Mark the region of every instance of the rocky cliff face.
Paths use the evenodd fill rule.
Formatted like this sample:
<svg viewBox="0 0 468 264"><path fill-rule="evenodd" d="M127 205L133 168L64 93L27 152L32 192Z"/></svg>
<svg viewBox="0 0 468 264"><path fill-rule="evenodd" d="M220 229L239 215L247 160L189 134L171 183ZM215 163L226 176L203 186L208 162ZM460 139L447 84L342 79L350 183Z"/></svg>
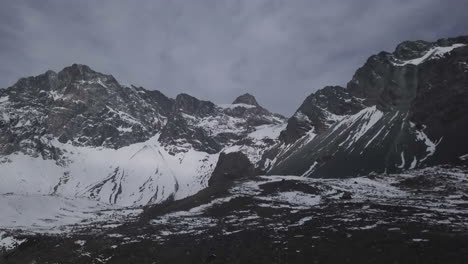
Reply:
<svg viewBox="0 0 468 264"><path fill-rule="evenodd" d="M327 87L309 96L297 111L295 115L289 119L287 129L280 134L282 142L268 151L263 159L271 174L288 174L325 177L347 177L367 174L371 172L393 172L449 162L459 162L467 152L468 142L462 134L467 131L468 97L467 67L468 37L448 38L433 43L421 41L401 43L393 53L382 52L369 58L365 64L358 70L346 88L336 87Z"/></svg>
<svg viewBox="0 0 468 264"><path fill-rule="evenodd" d="M308 96L293 116L289 119L287 128L282 132L280 137L282 141L288 144L292 143L302 137L308 132L312 130L317 133L320 133L325 131L343 116L355 113L363 108L362 100L351 95L345 88L338 86L328 86Z"/></svg>
<svg viewBox="0 0 468 264"><path fill-rule="evenodd" d="M70 142L78 146L86 146L118 148L148 139L163 127L172 108L173 101L157 91L147 91L141 88L121 86L111 75L98 73L83 65L74 64L57 73L50 71L38 76L20 79L14 86L1 91L0 95L2 99L1 108L2 114L0 122L0 153L9 154L18 151L26 151L44 147L44 139L56 138L62 143Z"/></svg>

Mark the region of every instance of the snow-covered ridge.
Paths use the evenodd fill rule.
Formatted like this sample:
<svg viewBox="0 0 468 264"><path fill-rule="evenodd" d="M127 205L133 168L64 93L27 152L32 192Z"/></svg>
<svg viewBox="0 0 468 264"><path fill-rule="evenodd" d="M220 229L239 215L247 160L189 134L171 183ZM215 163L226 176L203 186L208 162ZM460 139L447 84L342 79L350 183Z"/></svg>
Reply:
<svg viewBox="0 0 468 264"><path fill-rule="evenodd" d="M135 206L161 202L171 198L180 199L193 194L206 187L208 179L217 160L217 154L212 155L192 149L188 151L171 155L158 143L158 135L145 142L139 143L118 149L85 147L77 147L70 144L64 144L55 140L51 142L53 147L63 150L65 154L63 158L65 165L59 165L55 160L44 160L40 157L33 157L19 153L8 156L7 161L0 165L0 194L11 193L30 195L37 194L88 198L110 204L117 204L123 206Z"/></svg>
<svg viewBox="0 0 468 264"><path fill-rule="evenodd" d="M441 46L431 48L421 57L410 60L398 62L399 63L393 63L394 65L399 66L404 66L410 64L414 65L418 65L427 61L444 57L446 54L450 53L454 49L466 46L466 44L453 44L453 45L446 47L439 47Z"/></svg>

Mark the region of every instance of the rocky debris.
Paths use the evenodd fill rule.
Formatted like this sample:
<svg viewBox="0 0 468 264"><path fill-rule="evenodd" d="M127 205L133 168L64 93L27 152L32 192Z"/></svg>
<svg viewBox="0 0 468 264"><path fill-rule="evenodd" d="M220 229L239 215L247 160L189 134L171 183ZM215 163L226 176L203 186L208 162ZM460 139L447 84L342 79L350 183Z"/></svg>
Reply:
<svg viewBox="0 0 468 264"><path fill-rule="evenodd" d="M467 187L467 168L438 167L413 171L404 174L382 175L374 174L373 179L362 177L351 179L331 179L327 180L287 176L254 177L241 179L224 191L215 191L217 186L211 186L198 195L182 200L147 208L145 216L139 221L108 229L90 228L89 232L69 233L58 235L42 235L28 234L17 239L26 240L18 247L10 250L0 258L4 263L30 263L34 260L40 263L69 262L78 263L118 263L158 261L164 263L236 263L243 262L270 263L342 263L362 263L369 259L381 263L446 262L468 261L468 238L466 234L468 214L463 194ZM408 179L417 178L425 175L432 181L441 179L449 185L418 192L416 187L398 184ZM344 189L352 195L350 199L340 199ZM456 189L450 187L459 185Z"/></svg>
<svg viewBox="0 0 468 264"><path fill-rule="evenodd" d="M349 192L343 192L343 193L340 198L340 199L345 200L351 200L352 198L352 194Z"/></svg>

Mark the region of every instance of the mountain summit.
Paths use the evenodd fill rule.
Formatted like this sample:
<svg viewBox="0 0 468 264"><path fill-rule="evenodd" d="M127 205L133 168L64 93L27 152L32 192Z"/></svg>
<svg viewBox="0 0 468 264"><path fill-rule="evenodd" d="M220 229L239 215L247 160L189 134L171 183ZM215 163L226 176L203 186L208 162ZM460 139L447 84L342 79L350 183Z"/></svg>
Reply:
<svg viewBox="0 0 468 264"><path fill-rule="evenodd" d="M248 93L246 93L238 97L234 100L233 104L241 104L252 105L257 107L261 107L260 106L257 101L255 97L252 95Z"/></svg>

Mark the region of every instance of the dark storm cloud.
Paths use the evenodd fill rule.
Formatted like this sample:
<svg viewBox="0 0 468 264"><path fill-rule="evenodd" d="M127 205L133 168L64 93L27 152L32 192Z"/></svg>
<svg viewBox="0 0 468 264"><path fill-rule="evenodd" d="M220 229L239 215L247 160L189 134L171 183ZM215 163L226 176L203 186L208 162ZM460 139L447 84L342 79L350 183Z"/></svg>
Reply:
<svg viewBox="0 0 468 264"><path fill-rule="evenodd" d="M341 0L323 1L301 0L207 0L111 1L31 1L3 1L0 5L0 87L10 86L20 77L39 74L49 69L58 70L75 62L89 65L97 71L113 74L120 82L140 85L149 89L158 89L172 97L179 93L184 92L219 103L228 103L241 93L250 92L256 95L258 100L269 109L290 115L308 94L326 85L345 84L359 66L363 64L369 55L384 50L392 50L400 41L420 39L433 40L444 37L468 34L467 0L415 0L411 1Z"/></svg>

